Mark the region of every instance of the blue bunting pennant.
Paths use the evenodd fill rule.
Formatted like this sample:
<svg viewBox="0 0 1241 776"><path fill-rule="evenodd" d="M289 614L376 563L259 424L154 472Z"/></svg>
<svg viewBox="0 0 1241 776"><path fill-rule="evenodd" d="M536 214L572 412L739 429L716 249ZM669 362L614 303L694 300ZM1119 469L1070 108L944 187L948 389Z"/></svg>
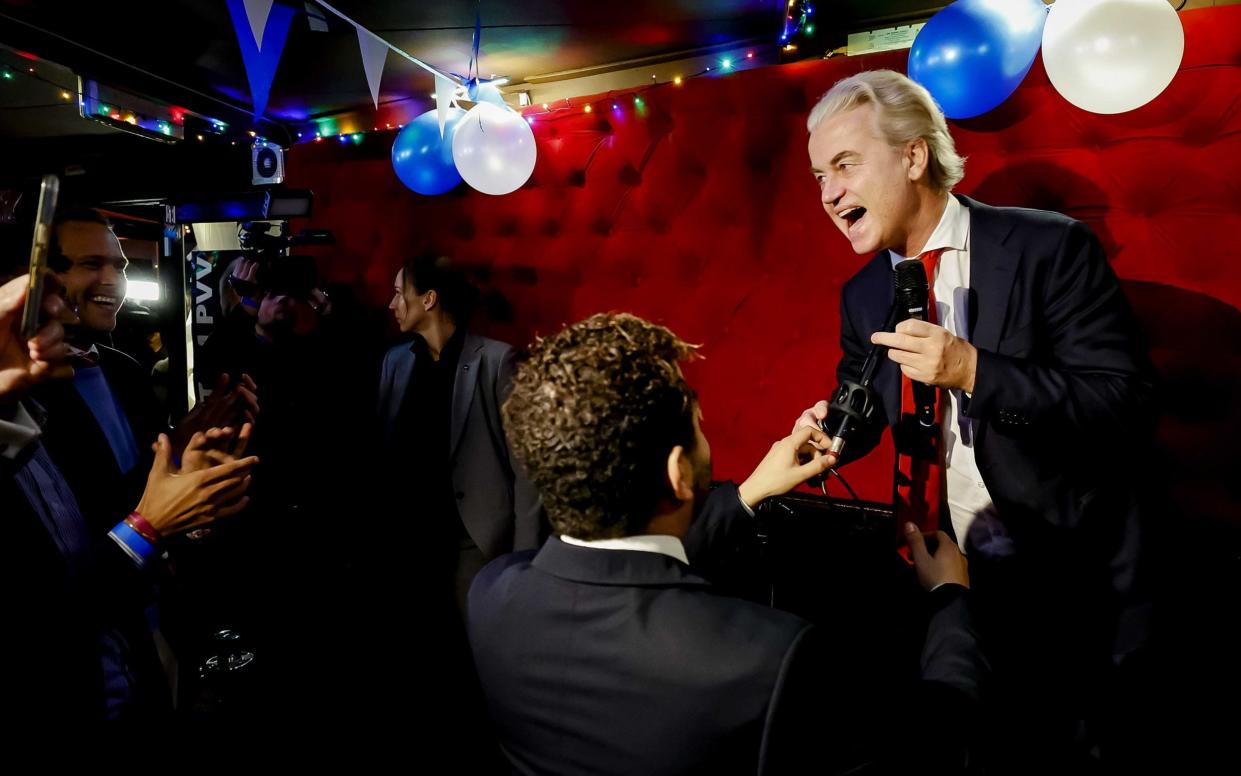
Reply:
<svg viewBox="0 0 1241 776"><path fill-rule="evenodd" d="M243 0L226 0L249 81L255 118L261 118L266 109L271 85L283 51L295 12L288 6L273 4L263 31L261 48L256 44Z"/></svg>

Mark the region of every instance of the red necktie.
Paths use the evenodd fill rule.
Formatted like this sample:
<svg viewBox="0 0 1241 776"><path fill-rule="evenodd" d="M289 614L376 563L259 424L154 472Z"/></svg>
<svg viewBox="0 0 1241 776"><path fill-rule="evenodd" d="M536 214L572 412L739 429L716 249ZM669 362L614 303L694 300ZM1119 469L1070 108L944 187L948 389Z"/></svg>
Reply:
<svg viewBox="0 0 1241 776"><path fill-rule="evenodd" d="M67 345L68 353L68 360L73 366L83 368L89 368L99 366L99 360L98 351L82 350L72 345Z"/></svg>
<svg viewBox="0 0 1241 776"><path fill-rule="evenodd" d="M943 459L941 421L945 402L941 389L935 391L935 424L929 428L919 423L916 417L917 407L914 397L912 380L902 374L901 416L894 430L897 453L897 469L894 486L894 500L898 532L902 533L905 522L914 522L923 532L938 530L943 470ZM929 323L938 324L936 304L933 290L936 270L943 248L925 252L919 257L925 269L929 287L925 318Z"/></svg>

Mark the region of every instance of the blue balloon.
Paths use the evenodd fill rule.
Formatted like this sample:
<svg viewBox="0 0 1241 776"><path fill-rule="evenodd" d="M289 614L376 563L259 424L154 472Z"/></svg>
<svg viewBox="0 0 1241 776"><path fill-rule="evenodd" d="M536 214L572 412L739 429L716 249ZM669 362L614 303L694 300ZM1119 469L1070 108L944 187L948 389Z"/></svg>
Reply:
<svg viewBox="0 0 1241 776"><path fill-rule="evenodd" d="M453 160L452 149L453 133L457 124L466 112L457 108L449 108L442 138L440 133L437 111L433 109L422 114L401 130L397 136L392 149L392 165L400 181L415 192L426 195L436 195L444 193L456 187L462 180Z"/></svg>
<svg viewBox="0 0 1241 776"><path fill-rule="evenodd" d="M948 118L960 119L973 117L994 109L1013 93L1027 74L1040 47L1047 11L1042 0L958 0L934 15L920 31L911 48L908 63L908 76L928 89Z"/></svg>

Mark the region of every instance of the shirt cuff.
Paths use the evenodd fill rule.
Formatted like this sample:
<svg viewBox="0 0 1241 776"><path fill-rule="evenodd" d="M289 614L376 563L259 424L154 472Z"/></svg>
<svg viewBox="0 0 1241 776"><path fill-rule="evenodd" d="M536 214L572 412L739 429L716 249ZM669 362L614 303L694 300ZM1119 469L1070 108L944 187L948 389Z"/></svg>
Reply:
<svg viewBox="0 0 1241 776"><path fill-rule="evenodd" d="M38 425L23 405L19 401L10 417L0 417L0 459L11 461L18 459L25 449L39 439L41 432Z"/></svg>
<svg viewBox="0 0 1241 776"><path fill-rule="evenodd" d="M755 513L753 509L742 499L738 489L737 493L737 497L738 501L748 515L755 518Z"/></svg>

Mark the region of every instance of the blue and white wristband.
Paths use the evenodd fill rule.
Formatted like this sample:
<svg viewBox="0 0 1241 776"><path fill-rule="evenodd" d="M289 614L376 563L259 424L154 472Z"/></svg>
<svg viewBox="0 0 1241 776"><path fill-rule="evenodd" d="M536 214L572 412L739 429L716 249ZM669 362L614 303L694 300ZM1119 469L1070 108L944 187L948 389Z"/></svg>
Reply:
<svg viewBox="0 0 1241 776"><path fill-rule="evenodd" d="M155 545L150 542L124 521L115 526L109 533L109 537L132 559L139 568L145 568L150 559L157 556L159 552Z"/></svg>

